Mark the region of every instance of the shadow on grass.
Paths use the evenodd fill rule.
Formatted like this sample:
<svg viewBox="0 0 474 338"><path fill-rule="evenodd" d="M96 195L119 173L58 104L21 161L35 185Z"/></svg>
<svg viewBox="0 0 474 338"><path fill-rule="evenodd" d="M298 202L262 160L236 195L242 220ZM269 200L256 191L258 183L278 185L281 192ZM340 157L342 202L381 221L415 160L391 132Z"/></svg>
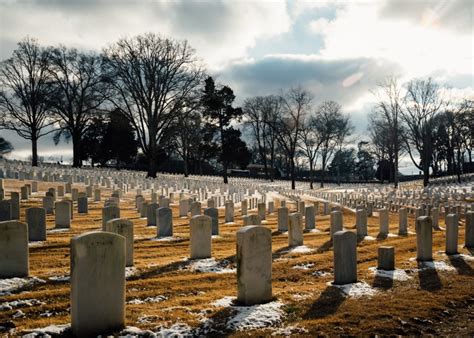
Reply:
<svg viewBox="0 0 474 338"><path fill-rule="evenodd" d="M330 250L332 248L333 244L332 238L324 243L318 248L316 252L319 253L323 253Z"/></svg>
<svg viewBox="0 0 474 338"><path fill-rule="evenodd" d="M384 276L376 272L372 286L376 288L381 288L379 289L387 290L392 288L394 283L393 280L394 271L390 271L383 271L387 274L390 274L390 276Z"/></svg>
<svg viewBox="0 0 474 338"><path fill-rule="evenodd" d="M273 252L272 253L272 260L277 259L284 255L284 254L288 253L288 251L292 248L288 246L285 246Z"/></svg>
<svg viewBox="0 0 474 338"><path fill-rule="evenodd" d="M460 255L448 255L451 265L452 265L456 268L457 272L461 275L474 276L474 270Z"/></svg>
<svg viewBox="0 0 474 338"><path fill-rule="evenodd" d="M324 318L331 315L335 313L343 302L344 302L345 298L342 293L338 288L332 286L328 286L321 294L319 298L312 304L310 309L303 315L303 319L313 319Z"/></svg>
<svg viewBox="0 0 474 338"><path fill-rule="evenodd" d="M388 233L379 233L376 238L379 241L384 240L388 238Z"/></svg>
<svg viewBox="0 0 474 338"><path fill-rule="evenodd" d="M435 268L428 268L422 262L418 262L418 273L419 281L421 289L431 292L439 291L443 287L439 276Z"/></svg>

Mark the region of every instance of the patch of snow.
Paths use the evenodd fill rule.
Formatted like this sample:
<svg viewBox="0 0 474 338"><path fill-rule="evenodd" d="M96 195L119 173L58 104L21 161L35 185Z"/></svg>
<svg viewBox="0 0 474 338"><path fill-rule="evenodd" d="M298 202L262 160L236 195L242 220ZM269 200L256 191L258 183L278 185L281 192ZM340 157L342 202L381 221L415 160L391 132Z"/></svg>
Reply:
<svg viewBox="0 0 474 338"><path fill-rule="evenodd" d="M46 304L36 299L27 299L23 300L18 300L9 302L5 302L1 304L0 305L0 311L9 311L15 308L24 307L30 307L40 305Z"/></svg>
<svg viewBox="0 0 474 338"><path fill-rule="evenodd" d="M396 234L392 233L388 233L387 236L388 237L395 238L396 237L400 237Z"/></svg>
<svg viewBox="0 0 474 338"><path fill-rule="evenodd" d="M276 329L272 334L272 336L284 336L301 335L309 332L308 331L308 330L302 327L298 327L297 325L295 326L289 326Z"/></svg>
<svg viewBox="0 0 474 338"><path fill-rule="evenodd" d="M226 329L234 331L240 331L265 328L268 327L272 327L281 324L284 314L282 308L284 304L278 301L273 301L265 304L261 304L250 306L236 306L232 305L233 297L227 296L214 302L212 305L222 307L231 307L234 312L231 318L228 319L226 323Z"/></svg>
<svg viewBox="0 0 474 338"><path fill-rule="evenodd" d="M151 241L159 241L168 242L177 241L181 239L180 237L175 237L169 236L167 237L162 237L156 238L152 238Z"/></svg>
<svg viewBox="0 0 474 338"><path fill-rule="evenodd" d="M45 283L45 281L36 277L22 278L14 277L16 278L4 279L0 279L0 295L7 295L19 289L41 283Z"/></svg>
<svg viewBox="0 0 474 338"><path fill-rule="evenodd" d="M296 265L291 268L295 269L308 270L312 268L313 266L314 268L314 264L312 263L308 263L306 264Z"/></svg>
<svg viewBox="0 0 474 338"><path fill-rule="evenodd" d="M39 247L43 246L45 242L39 241L35 241L33 242L29 242L28 245L30 247Z"/></svg>
<svg viewBox="0 0 474 338"><path fill-rule="evenodd" d="M231 263L227 260L223 260L219 262L212 258L204 259L193 260L189 267L191 271L194 271L208 273L216 273L220 274L227 273L235 273L237 269L230 269L225 267Z"/></svg>
<svg viewBox="0 0 474 338"><path fill-rule="evenodd" d="M65 333L65 331L69 330L70 326L70 324L64 324L60 325L50 325L46 327L37 329L30 330L28 335L22 336L25 337L41 337L55 335L60 335Z"/></svg>
<svg viewBox="0 0 474 338"><path fill-rule="evenodd" d="M375 267L372 267L368 269L377 277L388 278L393 280L404 281L408 280L412 278L403 269L387 270L380 270Z"/></svg>
<svg viewBox="0 0 474 338"><path fill-rule="evenodd" d="M312 229L308 232L313 233L321 233L322 231L318 229Z"/></svg>
<svg viewBox="0 0 474 338"><path fill-rule="evenodd" d="M359 282L341 285L337 285L330 282L326 284L332 286L333 286L341 290L341 292L345 295L349 297L357 298L367 296L372 296L378 293L378 291L374 288L373 288L368 284L364 282Z"/></svg>
<svg viewBox="0 0 474 338"><path fill-rule="evenodd" d="M212 235L212 237L211 235L212 239L217 239L222 237L218 235Z"/></svg>
<svg viewBox="0 0 474 338"><path fill-rule="evenodd" d="M135 267L131 266L133 267L126 267L125 272L125 277L127 278L132 277L138 274L139 270Z"/></svg>
<svg viewBox="0 0 474 338"><path fill-rule="evenodd" d="M373 241L377 239L372 236L365 236L364 239L365 240Z"/></svg>
<svg viewBox="0 0 474 338"><path fill-rule="evenodd" d="M157 295L159 296L152 297L148 297L143 299L137 298L131 300L126 303L128 304L138 304L153 303L157 303L168 299L169 298L163 295Z"/></svg>
<svg viewBox="0 0 474 338"><path fill-rule="evenodd" d="M316 250L306 247L308 246L303 245L301 246L297 246L292 248L287 251L287 253L309 253L314 251Z"/></svg>
<svg viewBox="0 0 474 338"><path fill-rule="evenodd" d="M70 281L70 276L62 275L60 276L54 276L48 277L48 281L49 280L57 282L66 282Z"/></svg>
<svg viewBox="0 0 474 338"><path fill-rule="evenodd" d="M431 261L427 262L420 262L420 267L417 271L431 269L435 269L439 271L456 271L456 268L450 265L443 261Z"/></svg>
<svg viewBox="0 0 474 338"><path fill-rule="evenodd" d="M330 276L332 274L324 271L316 271L312 273L313 276L322 277Z"/></svg>
<svg viewBox="0 0 474 338"><path fill-rule="evenodd" d="M311 298L312 295L310 294L296 294L292 295L292 297L293 299L299 301L297 300L302 300L306 299Z"/></svg>
<svg viewBox="0 0 474 338"><path fill-rule="evenodd" d="M57 229L52 229L47 231L47 233L59 233L71 231L70 230L69 228L59 228Z"/></svg>

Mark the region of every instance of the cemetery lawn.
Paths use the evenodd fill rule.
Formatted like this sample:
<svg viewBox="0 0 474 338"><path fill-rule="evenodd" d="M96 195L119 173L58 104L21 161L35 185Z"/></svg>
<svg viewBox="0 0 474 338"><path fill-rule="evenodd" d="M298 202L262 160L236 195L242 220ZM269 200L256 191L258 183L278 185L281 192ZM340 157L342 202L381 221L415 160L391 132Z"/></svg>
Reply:
<svg viewBox="0 0 474 338"><path fill-rule="evenodd" d="M287 234L276 233L276 212L267 216L266 225L272 228L273 272L272 284L275 301L266 307L258 307L246 312L230 304L237 292L235 268L236 230L243 224L237 205L235 223L224 224L224 208L219 209L220 236L213 238L212 249L213 259L202 261L189 261L189 218L179 218L176 202L173 206L174 237L156 240L156 227L147 227L134 208L134 191L121 198L121 217L130 219L135 225L135 267L127 269L126 296L126 325L155 332L181 324L184 332L211 335L265 335L278 334L311 335L320 334L337 335L388 334L415 335L426 334L445 335L449 334L474 335L474 252L459 246L460 256L449 257L444 254L445 238L443 231L433 231L433 246L434 268L418 265L416 259L416 240L413 215L409 215L409 235L405 237L391 236L384 239L378 238L378 217L368 218L369 238L358 243L358 283L342 290L331 285L333 278L333 255L329 238L329 216L316 215L316 227L321 232L305 232L304 247L293 249L287 247ZM69 306L69 246L71 237L101 228L101 211L105 198L111 195L111 190L103 189L101 202L93 202L89 198L89 215L78 215L76 203L70 231L54 231L54 216L47 215L48 238L46 242L30 244L30 276L40 279L0 295L0 328L16 328L16 334L26 333L38 328L70 323ZM381 245L395 246L396 270L392 279L371 269L377 266L377 248ZM39 194L35 194L27 201L21 201L21 220L24 221L26 207L41 206L41 196L54 183L39 182ZM7 194L13 190L18 191L26 181L5 180ZM355 215L344 210L344 226L355 231ZM390 212L390 232L395 235L398 230L398 217ZM259 311L259 316L268 315L265 321L245 321L254 310ZM464 243L464 218L459 231L459 244ZM291 211L295 209L295 203L288 203Z"/></svg>

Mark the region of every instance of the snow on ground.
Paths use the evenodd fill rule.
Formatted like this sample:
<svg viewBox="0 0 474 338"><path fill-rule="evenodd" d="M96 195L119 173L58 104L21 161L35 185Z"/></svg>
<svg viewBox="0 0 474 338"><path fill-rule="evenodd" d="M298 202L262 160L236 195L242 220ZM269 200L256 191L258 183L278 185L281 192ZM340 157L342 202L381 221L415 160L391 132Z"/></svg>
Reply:
<svg viewBox="0 0 474 338"><path fill-rule="evenodd" d="M284 304L278 301L273 301L265 304L261 304L250 306L238 306L232 305L235 298L227 296L211 304L217 307L231 307L234 312L232 316L226 320L226 329L233 331L240 331L265 328L277 326L281 323L284 316L284 312L282 308Z"/></svg>
<svg viewBox="0 0 474 338"><path fill-rule="evenodd" d="M28 245L30 247L40 247L44 245L45 243L46 242L39 241L35 241L33 242L29 242Z"/></svg>
<svg viewBox="0 0 474 338"><path fill-rule="evenodd" d="M135 267L126 267L125 272L125 277L127 278L132 277L138 274L139 272L139 270Z"/></svg>
<svg viewBox="0 0 474 338"><path fill-rule="evenodd" d="M296 265L291 268L295 269L308 270L312 268L313 266L314 268L314 264L312 263L308 263L306 264Z"/></svg>
<svg viewBox="0 0 474 338"><path fill-rule="evenodd" d="M297 325L293 326L288 326L280 328L279 328L272 333L272 336L286 336L299 335L303 335L308 333L308 330L302 327L298 327Z"/></svg>
<svg viewBox="0 0 474 338"><path fill-rule="evenodd" d="M404 281L408 280L412 278L407 274L405 270L401 269L389 270L380 270L375 267L372 267L368 269L377 277L388 278L393 280Z"/></svg>
<svg viewBox="0 0 474 338"><path fill-rule="evenodd" d="M324 271L318 271L320 270L313 272L312 274L313 276L322 277L330 276L332 274Z"/></svg>
<svg viewBox="0 0 474 338"><path fill-rule="evenodd" d="M387 236L387 237L391 238L400 237L396 234L392 233L388 233Z"/></svg>
<svg viewBox="0 0 474 338"><path fill-rule="evenodd" d="M48 277L48 280L58 282L66 282L70 281L70 276L64 275L60 275L62 276L54 276Z"/></svg>
<svg viewBox="0 0 474 338"><path fill-rule="evenodd" d="M419 268L417 269L413 269L414 272L422 270L433 269L435 269L439 271L456 271L456 268L451 265L448 264L444 261L427 261L425 262L419 262ZM412 257L408 259L410 260L408 261L416 261L416 257Z"/></svg>
<svg viewBox="0 0 474 338"><path fill-rule="evenodd" d="M43 336L49 337L53 335L61 335L65 333L66 331L70 329L70 324L63 324L61 325L50 325L46 327L31 330L29 334L23 336L23 338L36 337L45 337Z"/></svg>
<svg viewBox="0 0 474 338"><path fill-rule="evenodd" d="M57 228L49 230L48 229L47 233L58 233L67 232L71 230L68 228L58 228L56 229Z"/></svg>
<svg viewBox="0 0 474 338"><path fill-rule="evenodd" d="M16 278L4 279L0 279L0 295L7 295L20 289L26 287L32 286L36 284L43 283L45 283L45 281L36 277L21 278L15 277Z"/></svg>
<svg viewBox="0 0 474 338"><path fill-rule="evenodd" d="M213 258L206 259L202 259L192 260L189 269L192 271L208 273L216 273L220 274L227 273L235 273L237 269L225 268L231 263L227 260L217 261Z"/></svg>
<svg viewBox="0 0 474 338"><path fill-rule="evenodd" d="M126 303L128 304L138 304L153 303L157 303L168 299L169 298L163 295L157 295L159 296L152 297L148 297L143 299L137 298L131 300Z"/></svg>
<svg viewBox="0 0 474 338"><path fill-rule="evenodd" d="M168 236L169 237L152 238L151 241L158 241L169 242L181 240L181 238L180 237L176 237Z"/></svg>
<svg viewBox="0 0 474 338"><path fill-rule="evenodd" d="M308 247L304 245L300 246L297 246L289 249L286 253L309 253L315 251L315 250Z"/></svg>
<svg viewBox="0 0 474 338"><path fill-rule="evenodd" d="M357 298L367 296L372 296L378 293L378 291L374 288L373 288L368 284L364 282L359 282L341 285L336 285L330 282L327 285L335 287L341 290L341 292L345 295L349 297Z"/></svg>
<svg viewBox="0 0 474 338"><path fill-rule="evenodd" d="M368 240L372 241L376 240L376 238L372 236L366 236L365 235L364 240Z"/></svg>
<svg viewBox="0 0 474 338"><path fill-rule="evenodd" d="M30 307L40 305L46 304L36 299L27 299L23 300L18 300L9 302L5 302L1 304L0 305L0 311L9 311L15 308L26 307Z"/></svg>

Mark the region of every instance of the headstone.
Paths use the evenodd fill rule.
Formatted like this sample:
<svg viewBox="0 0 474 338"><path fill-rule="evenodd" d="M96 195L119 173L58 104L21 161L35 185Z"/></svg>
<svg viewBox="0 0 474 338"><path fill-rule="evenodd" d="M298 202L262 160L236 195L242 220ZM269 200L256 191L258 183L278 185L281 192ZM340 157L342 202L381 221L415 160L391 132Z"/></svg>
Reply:
<svg viewBox="0 0 474 338"><path fill-rule="evenodd" d="M439 223L439 208L434 208L436 207L432 208L431 207L430 213L430 217L431 215L433 229L438 230L440 230Z"/></svg>
<svg viewBox="0 0 474 338"><path fill-rule="evenodd" d="M261 225L261 222L259 216L256 214L249 214L251 215L242 216L243 224L243 226L256 225Z"/></svg>
<svg viewBox="0 0 474 338"><path fill-rule="evenodd" d="M294 213L290 214L289 218L288 239L288 244L290 247L293 246L298 246L303 245L303 233L301 215L298 211L298 213Z"/></svg>
<svg viewBox="0 0 474 338"><path fill-rule="evenodd" d="M202 259L211 257L212 239L212 221L210 217L205 215L196 215L191 218L190 225L190 259Z"/></svg>
<svg viewBox="0 0 474 338"><path fill-rule="evenodd" d="M197 215L201 215L201 203L196 201L194 202L192 202L190 206L191 216L192 217Z"/></svg>
<svg viewBox="0 0 474 338"><path fill-rule="evenodd" d="M147 226L156 226L157 216L157 209L160 207L158 203L149 203L147 207Z"/></svg>
<svg viewBox="0 0 474 338"><path fill-rule="evenodd" d="M356 210L356 226L357 236L360 237L364 237L368 235L367 222L367 213L365 208L361 208Z"/></svg>
<svg viewBox="0 0 474 338"><path fill-rule="evenodd" d="M310 230L315 229L315 209L314 205L310 206L305 207L305 228L306 230Z"/></svg>
<svg viewBox="0 0 474 338"><path fill-rule="evenodd" d="M99 189L95 189L94 192L94 201L99 202L97 201L101 201L101 190Z"/></svg>
<svg viewBox="0 0 474 338"><path fill-rule="evenodd" d="M0 278L26 277L29 273L29 260L28 237L28 229L27 224L14 220L6 221L0 222L0 272Z"/></svg>
<svg viewBox="0 0 474 338"><path fill-rule="evenodd" d="M133 224L130 220L123 218L117 218L115 219L111 219L106 222L106 227L105 231L118 234L125 238L126 262L126 266L134 266L134 229Z"/></svg>
<svg viewBox="0 0 474 338"><path fill-rule="evenodd" d="M389 231L389 214L388 209L387 209L384 208L379 210L379 234L384 235L388 235Z"/></svg>
<svg viewBox="0 0 474 338"><path fill-rule="evenodd" d="M465 215L466 220L465 227L465 247L468 248L474 248L474 211L467 211Z"/></svg>
<svg viewBox="0 0 474 338"><path fill-rule="evenodd" d="M11 192L11 210L12 216L11 214L12 220L19 220L20 218L20 196L18 192Z"/></svg>
<svg viewBox="0 0 474 338"><path fill-rule="evenodd" d="M288 231L289 216L289 212L287 207L280 207L277 212L278 222L278 231L283 232Z"/></svg>
<svg viewBox="0 0 474 338"><path fill-rule="evenodd" d="M342 212L337 210L338 211L332 211L330 214L330 230L331 238L333 238L334 234L339 231L343 231L343 217Z"/></svg>
<svg viewBox="0 0 474 338"><path fill-rule="evenodd" d="M237 278L238 294L237 301L245 305L251 305L268 302L272 299L272 248L271 229L260 226L247 226L240 228L237 232Z"/></svg>
<svg viewBox="0 0 474 338"><path fill-rule="evenodd" d="M26 209L25 214L25 220L28 226L28 231L29 241L46 241L46 212L44 208L36 207L31 207Z"/></svg>
<svg viewBox="0 0 474 338"><path fill-rule="evenodd" d="M190 208L190 204L188 199L183 199L179 201L179 217L183 217L187 216L188 213Z"/></svg>
<svg viewBox="0 0 474 338"><path fill-rule="evenodd" d="M53 214L54 212L54 201L52 197L50 196L46 196L42 198L43 202L43 207L46 211L47 214Z"/></svg>
<svg viewBox="0 0 474 338"><path fill-rule="evenodd" d="M157 236L160 237L166 237L173 236L173 230L172 213L172 209L167 207L162 207L164 208L158 208L156 211L156 216Z"/></svg>
<svg viewBox="0 0 474 338"><path fill-rule="evenodd" d="M446 246L445 253L448 255L453 255L458 254L458 233L459 223L457 214L448 214L446 218Z"/></svg>
<svg viewBox="0 0 474 338"><path fill-rule="evenodd" d="M245 199L241 201L241 215L243 216L247 215L248 207L248 201L249 200Z"/></svg>
<svg viewBox="0 0 474 338"><path fill-rule="evenodd" d="M211 219L212 231L212 235L219 235L218 210L217 208L206 208L204 211L204 215L209 216Z"/></svg>
<svg viewBox="0 0 474 338"><path fill-rule="evenodd" d="M258 203L257 207L258 211L258 215L261 221L266 219L266 214L265 216L266 210L266 206L264 202L262 203Z"/></svg>
<svg viewBox="0 0 474 338"><path fill-rule="evenodd" d="M142 218L147 217L148 209L148 203L147 201L143 201L142 205L141 203L140 216Z"/></svg>
<svg viewBox="0 0 474 338"><path fill-rule="evenodd" d="M70 215L71 213L70 209L71 205L68 201L59 201L55 203L55 222L56 228L70 228L71 223L71 219Z"/></svg>
<svg viewBox="0 0 474 338"><path fill-rule="evenodd" d="M378 248L378 264L377 269L382 270L386 270L390 271L395 269L395 251L393 246L382 246Z"/></svg>
<svg viewBox="0 0 474 338"><path fill-rule="evenodd" d="M234 222L234 203L231 201L227 201L225 204L225 222L227 223Z"/></svg>
<svg viewBox="0 0 474 338"><path fill-rule="evenodd" d="M26 186L22 186L24 187L21 187L21 200L28 200L29 196L28 195L28 188Z"/></svg>
<svg viewBox="0 0 474 338"><path fill-rule="evenodd" d="M8 221L12 219L11 204L11 200L0 200L0 221Z"/></svg>
<svg viewBox="0 0 474 338"><path fill-rule="evenodd" d="M79 197L78 200L78 213L85 214L89 213L88 212L88 198L86 197Z"/></svg>
<svg viewBox="0 0 474 338"><path fill-rule="evenodd" d="M334 284L339 285L354 283L357 281L357 238L356 234L350 231L338 231L333 235L334 249Z"/></svg>
<svg viewBox="0 0 474 338"><path fill-rule="evenodd" d="M125 326L125 237L116 234L105 232L91 232L72 238L71 243L71 301L71 327L73 335L78 337L95 336L103 333L122 330Z"/></svg>
<svg viewBox="0 0 474 338"><path fill-rule="evenodd" d="M107 222L108 221L112 219L119 218L120 218L120 210L118 207L114 206L107 206L109 207L104 207L102 210L102 231L105 231L105 226Z"/></svg>
<svg viewBox="0 0 474 338"><path fill-rule="evenodd" d="M405 208L400 208L398 212L399 214L399 230L398 234L401 235L407 235L408 233L408 210Z"/></svg>
<svg viewBox="0 0 474 338"><path fill-rule="evenodd" d="M432 261L432 229L431 218L428 216L421 216L416 219L417 250L417 261Z"/></svg>
<svg viewBox="0 0 474 338"><path fill-rule="evenodd" d="M65 190L63 185L59 185L57 191L58 197L64 197L65 193Z"/></svg>

